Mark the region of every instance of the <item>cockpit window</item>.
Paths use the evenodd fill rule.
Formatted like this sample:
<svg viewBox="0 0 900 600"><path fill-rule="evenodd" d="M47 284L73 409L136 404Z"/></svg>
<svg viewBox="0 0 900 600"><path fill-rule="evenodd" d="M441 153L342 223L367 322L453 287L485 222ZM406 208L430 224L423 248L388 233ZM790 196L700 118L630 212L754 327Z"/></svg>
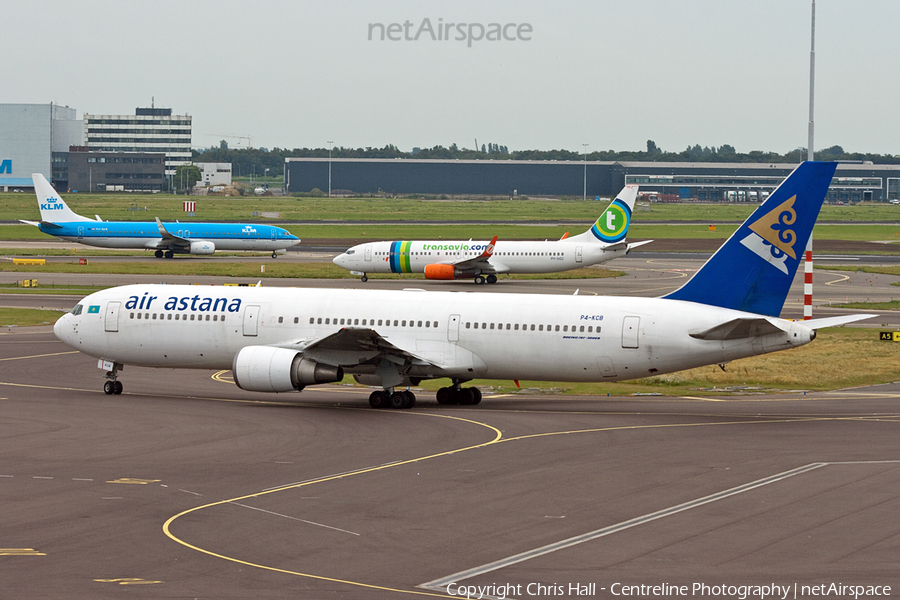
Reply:
<svg viewBox="0 0 900 600"><path fill-rule="evenodd" d="M351 255L355 253L355 250L351 249L349 250L347 250L346 253L347 255Z"/></svg>
<svg viewBox="0 0 900 600"><path fill-rule="evenodd" d="M70 313L74 315L79 315L82 313L83 307L81 304L77 304L73 309L71 309Z"/></svg>

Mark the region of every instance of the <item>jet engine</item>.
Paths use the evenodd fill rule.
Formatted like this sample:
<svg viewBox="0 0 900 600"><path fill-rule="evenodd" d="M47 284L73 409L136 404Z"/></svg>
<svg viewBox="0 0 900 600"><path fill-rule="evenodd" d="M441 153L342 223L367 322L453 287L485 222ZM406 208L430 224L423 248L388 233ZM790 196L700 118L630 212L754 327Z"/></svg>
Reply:
<svg viewBox="0 0 900 600"><path fill-rule="evenodd" d="M193 255L212 255L215 251L215 244L210 241L194 241L190 243L190 248L189 253Z"/></svg>
<svg viewBox="0 0 900 600"><path fill-rule="evenodd" d="M279 392L300 391L307 385L335 382L344 379L343 368L322 364L305 357L297 351L267 346L246 346L236 354L233 363L233 373L235 384L242 389L250 391Z"/></svg>
<svg viewBox="0 0 900 600"><path fill-rule="evenodd" d="M427 264L424 271L426 279L443 280L452 280L457 278L457 273L454 265L444 264Z"/></svg>

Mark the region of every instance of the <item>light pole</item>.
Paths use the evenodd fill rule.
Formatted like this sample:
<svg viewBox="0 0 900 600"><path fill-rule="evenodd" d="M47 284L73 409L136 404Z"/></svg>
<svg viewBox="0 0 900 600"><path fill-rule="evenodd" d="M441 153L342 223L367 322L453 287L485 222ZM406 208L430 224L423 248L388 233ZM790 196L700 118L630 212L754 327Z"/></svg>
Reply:
<svg viewBox="0 0 900 600"><path fill-rule="evenodd" d="M584 148L584 181L583 196L583 200L586 201L586 158L587 148L589 144L582 144Z"/></svg>
<svg viewBox="0 0 900 600"><path fill-rule="evenodd" d="M270 169L269 168L265 168L264 173L264 187L267 191L268 188L267 183L267 174Z"/></svg>
<svg viewBox="0 0 900 600"><path fill-rule="evenodd" d="M333 141L326 141L329 145L329 152L328 175L328 197L331 198L331 169L332 151L332 147Z"/></svg>

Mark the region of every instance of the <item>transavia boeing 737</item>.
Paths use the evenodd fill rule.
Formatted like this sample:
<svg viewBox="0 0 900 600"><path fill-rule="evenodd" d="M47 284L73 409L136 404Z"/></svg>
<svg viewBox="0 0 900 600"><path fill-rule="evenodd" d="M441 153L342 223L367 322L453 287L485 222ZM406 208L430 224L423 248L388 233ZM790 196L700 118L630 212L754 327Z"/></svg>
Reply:
<svg viewBox="0 0 900 600"><path fill-rule="evenodd" d="M354 374L359 382L382 387L370 395L371 406L402 408L413 406L416 397L402 388L426 379L449 378L450 384L437 392L438 403L478 404L482 397L477 388L461 386L473 378L600 382L640 378L797 347L814 340L817 329L857 321L870 315L851 315L796 322L778 318L837 163L807 162L800 165L683 287L662 298L335 289L206 287L167 285L135 285L112 288L89 295L55 323L54 332L66 344L98 359L98 366L106 372L105 393L122 393L117 375L124 365L204 369L232 369L235 383L244 390L278 392L302 390L305 386L342 380L345 374Z"/></svg>
<svg viewBox="0 0 900 600"><path fill-rule="evenodd" d="M496 283L498 273L543 273L560 272L602 263L627 254L630 250L652 240L628 244L625 240L638 190L638 185L627 185L587 232L555 241L497 241L496 237L491 241L396 241L372 242L356 245L332 260L335 264L367 279L367 273L424 273L427 279L445 280L473 278L476 284Z"/></svg>
<svg viewBox="0 0 900 600"><path fill-rule="evenodd" d="M154 250L156 258L173 258L175 253L205 255L212 255L216 250L239 251L271 251L274 259L287 248L300 243L300 239L280 227L253 224L180 222L164 224L157 218L155 222L103 221L98 216L95 221L74 213L42 174L32 174L41 215L41 222L23 220L24 223L37 226L42 232L67 241L105 248Z"/></svg>

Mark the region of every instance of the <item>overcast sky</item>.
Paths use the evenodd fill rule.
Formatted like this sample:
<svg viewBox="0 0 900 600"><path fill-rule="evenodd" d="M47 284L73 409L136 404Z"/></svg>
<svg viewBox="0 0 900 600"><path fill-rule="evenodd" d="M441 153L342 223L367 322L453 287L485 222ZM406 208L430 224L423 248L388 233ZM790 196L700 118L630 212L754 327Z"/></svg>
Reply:
<svg viewBox="0 0 900 600"><path fill-rule="evenodd" d="M90 114L129 114L152 103L193 117L193 146L208 147L225 138L233 148L247 145L239 136L250 136L254 147L326 147L328 140L345 147L397 145L401 150L453 144L469 148L491 142L516 150L533 149L644 150L649 138L665 151L682 151L687 145L718 146L729 143L742 153L757 150L784 152L807 145L811 0L675 0L439 1L155 0L151 2L35 0L3 3L0 48L3 64L0 103L59 103ZM818 0L816 4L816 149L838 144L848 151L900 154L900 40L896 35L900 12L899 0ZM490 35L492 22L503 26L500 41L475 38ZM449 33L450 39L432 40L432 32Z"/></svg>

